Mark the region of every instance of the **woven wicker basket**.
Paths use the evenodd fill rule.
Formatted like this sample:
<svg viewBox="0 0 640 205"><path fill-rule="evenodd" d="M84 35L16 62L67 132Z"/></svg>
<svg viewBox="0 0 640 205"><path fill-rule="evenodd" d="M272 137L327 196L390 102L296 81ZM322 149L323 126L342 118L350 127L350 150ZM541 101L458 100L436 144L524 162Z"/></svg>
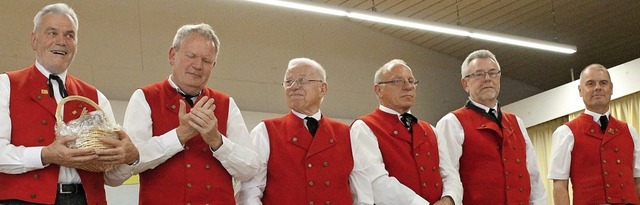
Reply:
<svg viewBox="0 0 640 205"><path fill-rule="evenodd" d="M58 103L55 116L57 121L56 126L56 134L58 129L66 128L67 124L64 123L61 110L64 106L64 104L70 101L76 100L84 102L94 107L97 110L90 113L87 113L86 107L77 119L85 119L82 117L89 117L89 114L94 115L100 118L99 123L107 124L104 126L101 125L97 126L82 126L74 127L73 132L70 134L77 136L76 140L72 141L66 145L73 149L87 148L102 149L112 148L111 146L107 146L97 139L105 137L115 139L119 139L113 128L117 126L108 119L104 114L103 110L98 105L88 98L80 96L68 96ZM103 172L112 169L115 165L108 165L97 161L93 161L76 168L94 172ZM57 136L61 138L66 136ZM70 121L69 124L73 124Z"/></svg>

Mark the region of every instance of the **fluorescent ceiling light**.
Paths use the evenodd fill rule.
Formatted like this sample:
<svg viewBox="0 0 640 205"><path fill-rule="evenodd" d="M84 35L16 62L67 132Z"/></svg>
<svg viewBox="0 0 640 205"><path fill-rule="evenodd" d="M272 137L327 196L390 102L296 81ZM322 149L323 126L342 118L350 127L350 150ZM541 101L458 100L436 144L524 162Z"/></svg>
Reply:
<svg viewBox="0 0 640 205"><path fill-rule="evenodd" d="M422 21L417 21L413 19L394 16L368 11L359 11L345 10L344 8L334 7L327 5L320 5L307 2L303 3L281 0L247 0L247 1L264 4L314 12L362 20L423 30L473 38L491 41L501 43L526 47L562 53L571 54L577 51L576 46L528 38L511 35L456 26L434 22Z"/></svg>

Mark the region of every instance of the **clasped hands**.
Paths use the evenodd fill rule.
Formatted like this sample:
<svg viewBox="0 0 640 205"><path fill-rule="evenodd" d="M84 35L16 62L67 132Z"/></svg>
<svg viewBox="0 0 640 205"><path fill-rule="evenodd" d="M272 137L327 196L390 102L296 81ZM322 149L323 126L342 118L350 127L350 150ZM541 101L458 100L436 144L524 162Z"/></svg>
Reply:
<svg viewBox="0 0 640 205"><path fill-rule="evenodd" d="M178 115L179 119L179 125L176 132L181 143L183 146L189 140L198 134L202 136L203 141L209 145L214 150L218 149L222 144L222 136L218 129L218 122L214 112L216 105L214 104L215 100L204 95L191 109L188 114L186 111L186 103L180 99L180 106Z"/></svg>

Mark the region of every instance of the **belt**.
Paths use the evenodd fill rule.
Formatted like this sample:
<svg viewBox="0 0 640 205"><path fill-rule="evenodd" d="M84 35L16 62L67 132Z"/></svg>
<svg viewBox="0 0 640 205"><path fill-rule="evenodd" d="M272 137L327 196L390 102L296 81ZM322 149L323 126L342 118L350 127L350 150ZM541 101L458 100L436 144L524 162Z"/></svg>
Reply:
<svg viewBox="0 0 640 205"><path fill-rule="evenodd" d="M63 194L68 194L83 193L84 191L82 184L58 184L58 193Z"/></svg>

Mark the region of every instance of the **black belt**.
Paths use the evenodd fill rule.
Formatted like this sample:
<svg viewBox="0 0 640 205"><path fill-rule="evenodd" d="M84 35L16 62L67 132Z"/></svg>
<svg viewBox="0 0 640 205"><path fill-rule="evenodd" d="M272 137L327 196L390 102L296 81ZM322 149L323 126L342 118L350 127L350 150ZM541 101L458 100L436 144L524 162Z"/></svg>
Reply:
<svg viewBox="0 0 640 205"><path fill-rule="evenodd" d="M63 194L71 194L80 193L84 193L84 188L83 190L82 184L58 184L58 190L57 188L58 193Z"/></svg>

